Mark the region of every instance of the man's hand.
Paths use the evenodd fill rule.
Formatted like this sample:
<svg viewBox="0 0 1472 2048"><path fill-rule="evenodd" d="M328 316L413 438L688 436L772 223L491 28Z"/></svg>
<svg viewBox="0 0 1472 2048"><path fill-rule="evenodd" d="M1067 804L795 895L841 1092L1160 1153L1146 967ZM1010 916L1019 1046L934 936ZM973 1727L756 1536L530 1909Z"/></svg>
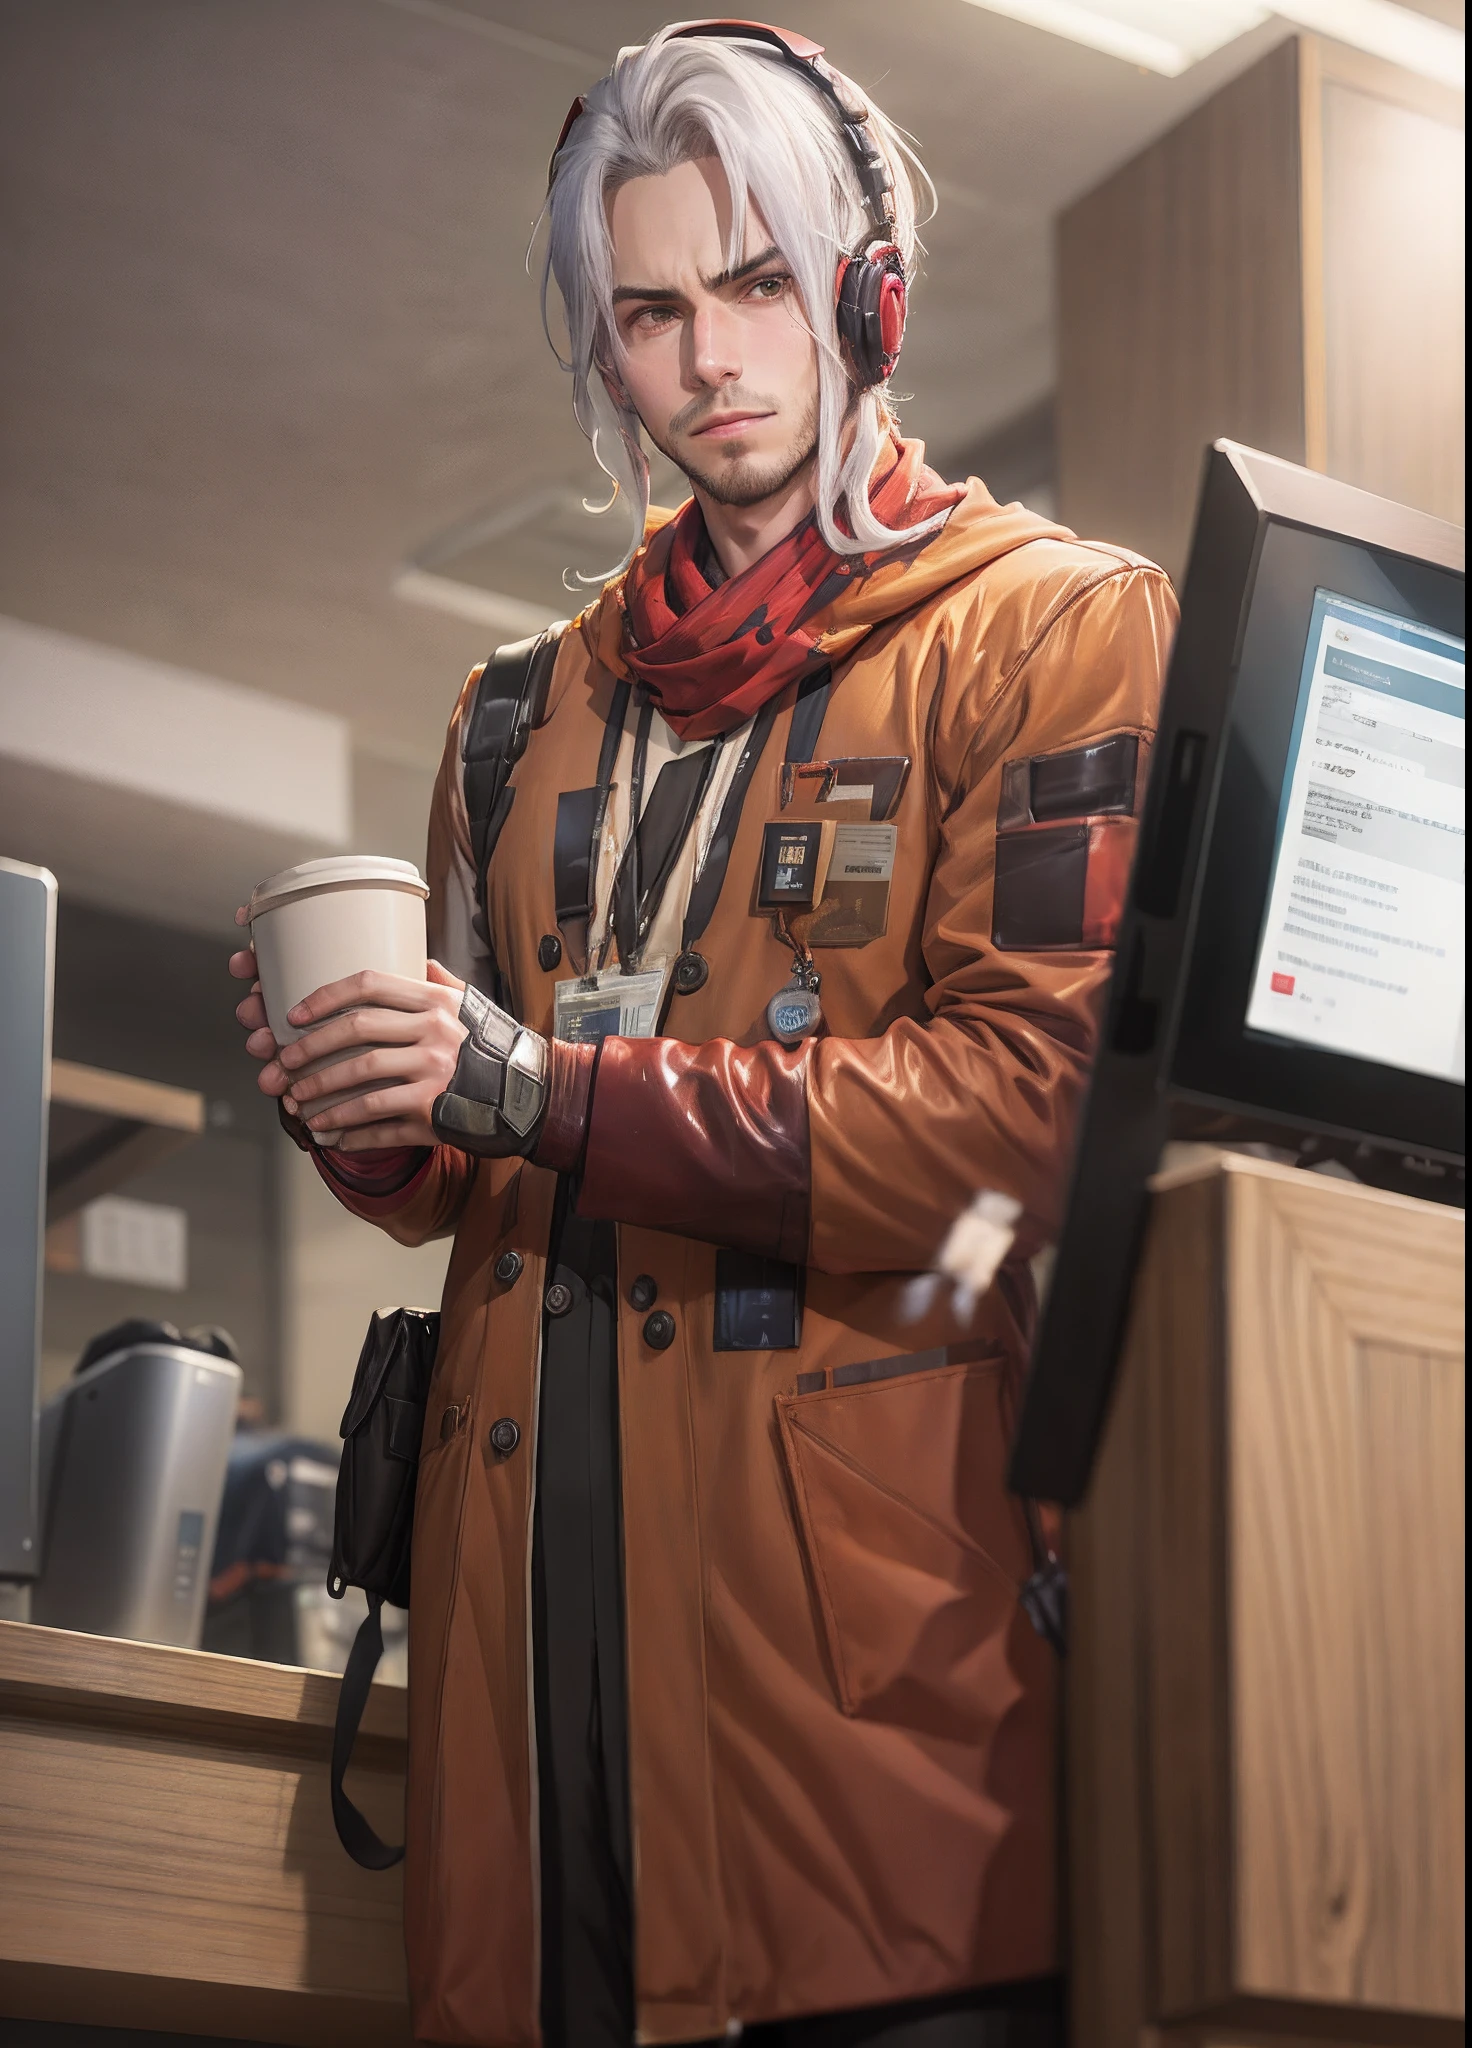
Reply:
<svg viewBox="0 0 1472 2048"><path fill-rule="evenodd" d="M247 1032L246 1051L263 1063L257 1085L316 1133L342 1131L338 1149L345 1152L437 1144L430 1118L432 1104L450 1085L467 1031L458 1016L465 984L432 960L425 983L368 970L317 990L288 1013L288 1022L304 1031L301 1039L279 1047L268 1025L251 950L232 955L230 973L253 982L250 994L237 1006L237 1017ZM368 1092L313 1115L313 1101L367 1083ZM301 1070L323 1056L363 1047L319 1073L305 1076Z"/></svg>

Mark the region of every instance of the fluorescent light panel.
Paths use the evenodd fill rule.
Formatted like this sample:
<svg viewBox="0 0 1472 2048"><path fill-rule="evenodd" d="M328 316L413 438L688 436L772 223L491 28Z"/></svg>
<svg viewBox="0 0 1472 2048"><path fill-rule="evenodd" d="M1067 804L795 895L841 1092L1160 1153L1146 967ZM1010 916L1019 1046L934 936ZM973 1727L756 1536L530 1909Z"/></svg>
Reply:
<svg viewBox="0 0 1472 2048"><path fill-rule="evenodd" d="M1068 39L1165 76L1175 76L1275 14L1299 26L1343 42L1439 82L1465 89L1465 34L1389 0L1277 0L1271 8L1252 0L967 0L971 4Z"/></svg>

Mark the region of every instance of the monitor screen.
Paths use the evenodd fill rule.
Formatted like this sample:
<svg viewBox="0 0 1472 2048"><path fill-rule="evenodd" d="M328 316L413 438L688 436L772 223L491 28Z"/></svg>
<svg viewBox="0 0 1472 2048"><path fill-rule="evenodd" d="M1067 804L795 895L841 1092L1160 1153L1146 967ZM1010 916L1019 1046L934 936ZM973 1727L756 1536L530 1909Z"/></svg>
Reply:
<svg viewBox="0 0 1472 2048"><path fill-rule="evenodd" d="M1278 813L1270 889L1257 947L1246 1017L1247 1030L1458 1082L1465 1080L1464 911L1465 759L1465 642L1321 587L1314 594Z"/></svg>

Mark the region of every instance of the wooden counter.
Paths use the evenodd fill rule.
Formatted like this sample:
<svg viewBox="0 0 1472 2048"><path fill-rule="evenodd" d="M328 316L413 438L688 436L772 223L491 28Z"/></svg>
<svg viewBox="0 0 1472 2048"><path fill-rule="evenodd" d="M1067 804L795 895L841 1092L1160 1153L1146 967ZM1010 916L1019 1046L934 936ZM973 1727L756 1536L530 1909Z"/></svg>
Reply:
<svg viewBox="0 0 1472 2048"><path fill-rule="evenodd" d="M363 1872L339 1846L329 1813L328 1762L338 1680L301 1670L0 1621L0 2016L148 2028L320 2048L385 2048L410 2041L401 1930L401 1872ZM384 1837L401 1840L407 1704L402 1690L375 1686L364 1719L349 1788Z"/></svg>
<svg viewBox="0 0 1472 2048"><path fill-rule="evenodd" d="M1072 1528L1073 1638L1067 1678L1075 2048L1288 2048L1293 2041L1451 2048L1464 2037L1464 1658L1462 1212L1242 1157L1220 1156L1158 1181L1120 1374L1092 1488Z"/></svg>

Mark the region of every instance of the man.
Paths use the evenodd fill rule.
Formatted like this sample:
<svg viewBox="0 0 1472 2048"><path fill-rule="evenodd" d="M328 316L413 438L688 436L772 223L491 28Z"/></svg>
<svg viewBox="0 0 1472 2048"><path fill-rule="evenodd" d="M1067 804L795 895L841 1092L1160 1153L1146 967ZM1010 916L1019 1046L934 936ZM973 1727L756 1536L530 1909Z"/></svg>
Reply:
<svg viewBox="0 0 1472 2048"><path fill-rule="evenodd" d="M1004 1455L1035 1308L1027 1261L1055 1231L1072 1129L1105 983L1174 606L1159 570L932 474L885 404L915 251L910 174L894 129L798 36L706 23L627 52L572 113L552 167L549 270L566 308L577 414L639 519L629 566L544 647L473 673L454 715L430 821L431 945L441 961L424 986L373 975L323 989L292 1016L316 1028L278 1052L255 995L240 1006L265 1089L337 1149L313 1155L339 1198L407 1244L455 1232L414 1524L406 1926L418 2038L462 2044L664 2042L963 2044L1056 2027L1055 1658L1018 1596L1044 1557L1041 1515L1004 1491ZM1020 1205L1012 1253L969 1321L912 1285L979 1190ZM641 428L690 478L691 502L645 532ZM311 1058L371 1043L321 1081L301 1073ZM313 1098L358 1082L371 1092L322 1113Z"/></svg>

